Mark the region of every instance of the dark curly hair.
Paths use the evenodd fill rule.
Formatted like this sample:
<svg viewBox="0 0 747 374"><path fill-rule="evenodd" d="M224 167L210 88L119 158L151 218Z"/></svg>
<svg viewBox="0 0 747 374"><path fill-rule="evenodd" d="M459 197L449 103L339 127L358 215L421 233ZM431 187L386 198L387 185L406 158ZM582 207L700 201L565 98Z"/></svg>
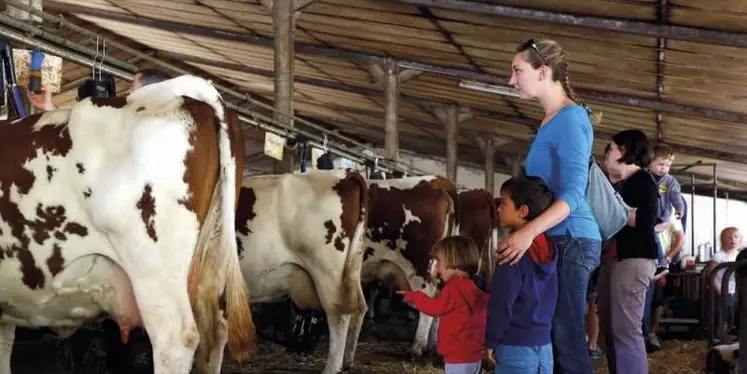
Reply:
<svg viewBox="0 0 747 374"><path fill-rule="evenodd" d="M628 164L634 164L643 168L647 168L652 161L653 149L652 145L645 133L639 130L633 129L622 131L613 136L612 140L620 149L622 153L622 157L617 162Z"/></svg>
<svg viewBox="0 0 747 374"><path fill-rule="evenodd" d="M517 209L522 205L526 205L529 211L526 220L529 221L537 217L549 207L553 201L553 193L541 178L532 176L521 176L519 177L512 177L502 184L500 191L502 193L507 193L513 201Z"/></svg>

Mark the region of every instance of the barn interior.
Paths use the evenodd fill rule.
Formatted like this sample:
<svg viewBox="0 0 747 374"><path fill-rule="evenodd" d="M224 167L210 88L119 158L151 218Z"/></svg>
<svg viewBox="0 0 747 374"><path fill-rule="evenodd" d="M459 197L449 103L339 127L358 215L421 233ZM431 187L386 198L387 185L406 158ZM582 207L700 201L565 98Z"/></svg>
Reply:
<svg viewBox="0 0 747 374"><path fill-rule="evenodd" d="M280 174L299 170L300 143L330 152L337 163L399 175L442 174L463 190L482 187L494 194L504 179L520 172L526 153L544 115L539 104L520 99L509 87L510 65L518 45L531 38L547 37L558 41L569 53L571 83L579 98L604 117L595 127L594 154L600 160L613 134L625 129L642 129L653 142L669 145L676 153L676 166L672 171L693 203L702 197L692 215L700 217L688 238L689 253L702 253L701 261L707 260L718 245L718 231L727 226L747 226L747 156L746 140L747 100L747 6L736 0L594 0L540 1L496 0L160 0L1 0L0 33L15 49L38 50L63 58L60 84L52 98L57 107L74 106L79 87L100 72L114 76L117 95L125 95L137 70L155 66L176 75L193 74L210 79L242 121L246 143L245 175ZM658 373L665 373L677 361L677 374L705 361L683 363L688 350L680 344L672 361L663 354L656 358ZM271 157L267 147L284 143L281 160ZM400 366L401 372L427 373L416 365ZM702 290L690 291L691 297L706 300ZM729 215L720 215L726 204L730 204Z"/></svg>

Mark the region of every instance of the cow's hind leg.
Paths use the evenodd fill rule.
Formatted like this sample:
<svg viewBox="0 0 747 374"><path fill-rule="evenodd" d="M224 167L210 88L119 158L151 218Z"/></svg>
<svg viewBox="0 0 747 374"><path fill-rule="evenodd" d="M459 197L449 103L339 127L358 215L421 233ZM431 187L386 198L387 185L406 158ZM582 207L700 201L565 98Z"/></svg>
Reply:
<svg viewBox="0 0 747 374"><path fill-rule="evenodd" d="M428 344L428 340L434 319L433 318L422 313L419 313L419 317L418 324L411 350L412 355L416 357L422 357L425 350ZM430 297L434 297L438 294L438 290L434 284L427 282L421 291ZM410 281L411 285L414 282Z"/></svg>
<svg viewBox="0 0 747 374"><path fill-rule="evenodd" d="M366 319L367 307L362 288L360 288L359 301L357 308L350 316L350 321L346 341L343 365L343 370L348 370L352 368L354 364L355 352L362 327Z"/></svg>
<svg viewBox="0 0 747 374"><path fill-rule="evenodd" d="M419 313L419 318L416 332L411 350L412 355L416 357L422 357L426 349L430 332L431 326L433 322L433 318L422 313Z"/></svg>
<svg viewBox="0 0 747 374"><path fill-rule="evenodd" d="M366 294L367 298L368 310L366 316L369 320L373 321L375 317L375 305L379 292L379 286L377 282L370 282L367 286L367 292Z"/></svg>
<svg viewBox="0 0 747 374"><path fill-rule="evenodd" d="M200 339L199 332L193 317L186 290L186 285L174 282L162 281L158 286L154 285L147 286L134 281L134 287L144 324L152 343L153 351L154 374L174 374L189 373L191 369L195 351Z"/></svg>
<svg viewBox="0 0 747 374"><path fill-rule="evenodd" d="M431 355L437 355L437 350L438 338L437 333L439 322L439 318L434 318L433 322L432 322L429 334L427 346L427 353Z"/></svg>
<svg viewBox="0 0 747 374"><path fill-rule="evenodd" d="M15 338L15 325L13 324L0 323L0 374L11 374L11 360L12 350Z"/></svg>
<svg viewBox="0 0 747 374"><path fill-rule="evenodd" d="M350 314L343 314L333 310L326 312L327 319L329 330L329 348L327 362L323 374L336 374L341 371L343 364L343 359L345 352L347 337L350 325Z"/></svg>
<svg viewBox="0 0 747 374"><path fill-rule="evenodd" d="M224 356L224 348L228 340L228 323L225 317L225 305L221 305L215 310L215 303L205 303L204 300L197 300L195 306L197 318L208 318L212 315L213 321L204 320L198 322L200 326L213 326L214 330L201 332L201 336L208 334L212 335L212 339L205 339L213 342L209 345L202 341L197 348L195 364L198 374L220 374ZM201 307L203 310L196 310Z"/></svg>

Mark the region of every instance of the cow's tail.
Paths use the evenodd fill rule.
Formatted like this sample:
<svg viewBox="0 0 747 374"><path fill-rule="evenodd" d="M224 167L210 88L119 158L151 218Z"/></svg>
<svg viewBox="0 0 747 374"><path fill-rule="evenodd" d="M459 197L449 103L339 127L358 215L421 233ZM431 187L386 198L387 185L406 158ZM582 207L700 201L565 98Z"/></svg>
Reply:
<svg viewBox="0 0 747 374"><path fill-rule="evenodd" d="M434 187L435 188L443 190L450 198L451 202L450 211L451 215L448 221L448 226L447 231L443 236L460 235L461 206L457 190L455 184L445 178L439 176L432 182Z"/></svg>
<svg viewBox="0 0 747 374"><path fill-rule="evenodd" d="M460 235L461 208L461 205L459 199L458 193L456 189L456 186L452 185L448 190L448 192L452 200L453 204L452 226L451 235Z"/></svg>
<svg viewBox="0 0 747 374"><path fill-rule="evenodd" d="M243 170L244 145L238 118L231 112L222 114L219 107L213 106L220 126L216 126L218 153L218 177L215 185L208 212L201 227L189 277L189 295L198 323L201 339L199 348L201 352L215 350L218 345L227 343L232 355L239 358L247 357L253 347L255 332L249 305L249 293L240 270L235 228L235 214L239 184ZM221 329L216 327L223 322L228 325ZM221 321L223 317L228 322Z"/></svg>
<svg viewBox="0 0 747 374"><path fill-rule="evenodd" d="M348 296L348 299L341 303L341 307L345 309L350 313L363 313L366 305L364 296L362 292L360 275L363 261L363 256L365 249L365 232L367 224L368 210L368 186L362 175L356 171L348 169L345 179L357 184L359 193L359 208L358 215L354 231L347 250L342 282L343 282L343 295Z"/></svg>
<svg viewBox="0 0 747 374"><path fill-rule="evenodd" d="M221 248L220 263L225 265L226 276L225 297L228 325L228 346L233 355L237 357L246 357L252 349L255 330L250 309L249 292L242 273L239 261L235 227L235 217L239 190L243 173L244 155L244 137L238 117L231 111L218 118L226 119L220 123L219 139L220 179L221 187L222 235L226 242Z"/></svg>

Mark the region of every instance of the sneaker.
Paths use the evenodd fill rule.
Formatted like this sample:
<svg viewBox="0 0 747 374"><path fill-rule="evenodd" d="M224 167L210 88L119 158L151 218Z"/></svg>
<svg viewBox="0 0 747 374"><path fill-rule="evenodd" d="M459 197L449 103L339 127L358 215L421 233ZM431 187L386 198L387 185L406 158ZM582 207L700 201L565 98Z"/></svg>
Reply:
<svg viewBox="0 0 747 374"><path fill-rule="evenodd" d="M652 353L657 351L661 349L661 345L659 341L657 336L654 334L649 334L649 336L645 338L646 342L646 347L647 353Z"/></svg>
<svg viewBox="0 0 747 374"><path fill-rule="evenodd" d="M594 348L590 348L588 349L590 357L593 358L599 358L604 356L604 352L598 347Z"/></svg>
<svg viewBox="0 0 747 374"><path fill-rule="evenodd" d="M669 269L665 267L657 267L656 271L653 278L653 281L656 281L667 275L669 273Z"/></svg>

